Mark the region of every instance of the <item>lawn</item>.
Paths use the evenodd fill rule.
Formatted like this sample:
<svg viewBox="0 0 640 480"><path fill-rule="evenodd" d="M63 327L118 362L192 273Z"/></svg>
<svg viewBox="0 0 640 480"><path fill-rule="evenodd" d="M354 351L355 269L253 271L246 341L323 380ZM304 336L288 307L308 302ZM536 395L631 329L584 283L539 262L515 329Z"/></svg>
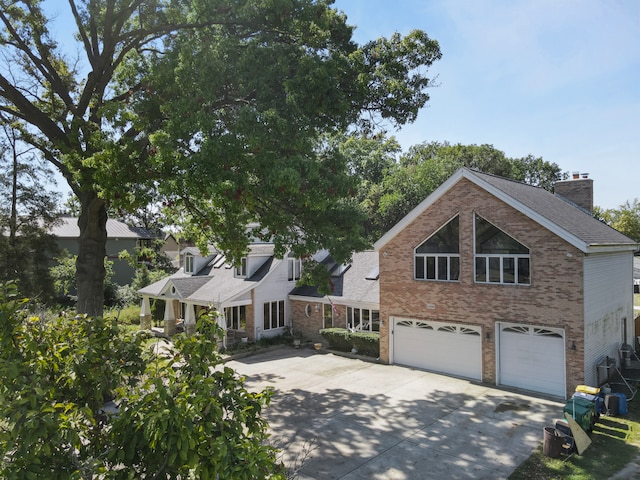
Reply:
<svg viewBox="0 0 640 480"><path fill-rule="evenodd" d="M634 294L634 306L640 306L640 294Z"/></svg>
<svg viewBox="0 0 640 480"><path fill-rule="evenodd" d="M592 443L581 456L576 453L569 457L563 456L559 459L552 459L543 455L542 450L542 442L535 452L509 476L509 480L548 480L552 479L593 480L606 479L622 469L630 462L640 455L640 392L636 397L628 403L628 414L623 417L601 416L590 435Z"/></svg>

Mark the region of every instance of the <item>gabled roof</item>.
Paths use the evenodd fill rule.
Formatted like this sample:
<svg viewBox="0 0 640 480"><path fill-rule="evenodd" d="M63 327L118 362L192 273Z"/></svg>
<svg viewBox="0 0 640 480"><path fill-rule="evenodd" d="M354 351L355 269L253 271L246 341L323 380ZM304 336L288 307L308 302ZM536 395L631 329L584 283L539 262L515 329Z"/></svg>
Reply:
<svg viewBox="0 0 640 480"><path fill-rule="evenodd" d="M341 303L356 303L379 304L379 284L378 261L378 252L372 251L353 253L352 261L349 265L341 266L329 256L325 257L322 262L331 273L333 292L329 296L333 301ZM295 296L321 298L325 296L318 292L317 287L311 286L300 286L291 291L290 295Z"/></svg>
<svg viewBox="0 0 640 480"><path fill-rule="evenodd" d="M541 188L496 176L474 171L463 166L376 242L374 248L379 250L459 182L465 179L473 183L525 215L585 253L592 253L600 251L635 250L639 247L636 242L563 199Z"/></svg>
<svg viewBox="0 0 640 480"><path fill-rule="evenodd" d="M272 272L279 263L271 255L250 278L239 278L234 275L235 271L223 255L219 254L212 259L207 266L200 271L197 275L185 274L182 270L172 275L139 290L139 294L155 297L166 296L172 297L202 305L213 303L219 305L241 297L254 288ZM175 289L175 294L169 294L172 285Z"/></svg>
<svg viewBox="0 0 640 480"><path fill-rule="evenodd" d="M121 238L120 239L128 238L147 239L156 238L156 235L147 229L140 227L132 227L118 220L112 219L107 219L106 230L107 228L107 239ZM51 235L61 238L78 238L80 234L77 217L61 217L60 221L55 224L50 230Z"/></svg>

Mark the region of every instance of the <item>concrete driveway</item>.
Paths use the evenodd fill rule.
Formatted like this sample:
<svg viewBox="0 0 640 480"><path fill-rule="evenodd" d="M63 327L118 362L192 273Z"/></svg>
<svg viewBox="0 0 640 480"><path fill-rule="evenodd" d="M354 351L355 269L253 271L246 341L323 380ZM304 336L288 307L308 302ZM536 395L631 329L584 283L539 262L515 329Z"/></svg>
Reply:
<svg viewBox="0 0 640 480"><path fill-rule="evenodd" d="M308 349L283 348L269 352L231 361L227 364L246 377L246 385L251 391L273 386L276 392L266 413L271 428L273 444L282 450L285 464L297 472L299 480L322 479L362 480L457 479L504 479L534 451L543 440L543 427L553 425L554 418L561 418L563 403L517 394L462 380L404 367L377 364Z"/></svg>

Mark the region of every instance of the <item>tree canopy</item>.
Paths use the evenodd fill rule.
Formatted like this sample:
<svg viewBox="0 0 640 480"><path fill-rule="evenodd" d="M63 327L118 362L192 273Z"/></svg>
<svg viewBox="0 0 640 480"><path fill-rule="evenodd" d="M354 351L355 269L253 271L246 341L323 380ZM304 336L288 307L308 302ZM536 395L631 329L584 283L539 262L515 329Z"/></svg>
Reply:
<svg viewBox="0 0 640 480"><path fill-rule="evenodd" d="M330 249L338 259L365 245L357 220L363 217L352 197L355 187L343 155L322 140L322 134L350 129L373 132L381 122L398 125L415 120L418 111L429 99L426 89L432 84L426 71L441 55L438 44L421 31L374 40L360 46L352 41L352 30L344 15L332 8L330 0L204 0L68 0L76 31L78 56L61 48L52 34L40 1L0 0L0 50L4 64L0 78L0 113L16 125L23 140L33 146L62 174L80 201L80 241L77 264L79 313L101 314L107 208L134 209L161 193L174 219L186 225L192 237L213 242L237 260L252 235L273 237L281 254L290 247L300 255L321 247ZM245 230L251 224L260 224L260 231Z"/></svg>
<svg viewBox="0 0 640 480"><path fill-rule="evenodd" d="M615 209L604 209L596 208L594 215L598 218L635 241L640 242L640 202L637 198L632 201L628 201L621 205Z"/></svg>
<svg viewBox="0 0 640 480"><path fill-rule="evenodd" d="M555 182L565 177L558 165L530 155L522 158L509 158L501 151L490 145L467 145L432 142L413 146L395 162L388 160L385 167L386 173L380 182L374 183L366 181L362 183L359 197L363 208L368 213L366 227L368 237L374 241L387 231L422 201L456 171L463 166L481 171L552 190ZM383 151L388 157L398 151L383 136L372 139L363 139L361 144L371 146L372 141L378 144L378 151Z"/></svg>

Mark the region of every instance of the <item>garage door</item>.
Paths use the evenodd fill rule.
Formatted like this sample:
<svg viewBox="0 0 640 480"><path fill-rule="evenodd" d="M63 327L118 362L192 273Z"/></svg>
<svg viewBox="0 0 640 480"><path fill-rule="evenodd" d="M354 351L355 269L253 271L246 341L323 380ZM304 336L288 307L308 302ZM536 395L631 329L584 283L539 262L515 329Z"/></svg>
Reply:
<svg viewBox="0 0 640 480"><path fill-rule="evenodd" d="M482 379L482 356L481 327L429 321L406 319L396 319L394 324L393 337L393 362L395 363L478 380Z"/></svg>
<svg viewBox="0 0 640 480"><path fill-rule="evenodd" d="M564 330L532 326L509 324L499 324L499 355L498 384L515 387L557 396L564 398L566 394L564 338Z"/></svg>

